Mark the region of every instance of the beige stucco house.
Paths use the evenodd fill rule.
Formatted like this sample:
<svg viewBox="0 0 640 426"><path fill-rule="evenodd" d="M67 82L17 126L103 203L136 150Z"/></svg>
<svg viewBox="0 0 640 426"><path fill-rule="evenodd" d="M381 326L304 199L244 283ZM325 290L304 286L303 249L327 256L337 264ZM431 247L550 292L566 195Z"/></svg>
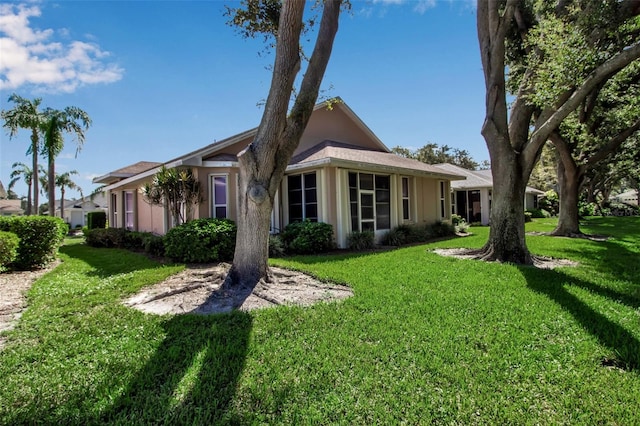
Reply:
<svg viewBox="0 0 640 426"><path fill-rule="evenodd" d="M85 226L87 223L87 214L91 212L100 211L107 211L107 200L106 195L102 193L99 193L92 197L87 196L80 199L66 200L65 201L63 213L64 215L63 220L70 225L71 230L72 229ZM60 200L56 200L55 217L61 217Z"/></svg>
<svg viewBox="0 0 640 426"><path fill-rule="evenodd" d="M276 197L272 214L272 232L278 232L291 222L307 219L332 224L338 247L346 247L348 234L354 231L372 230L379 238L398 224L427 223L450 219L451 211L450 197L451 181L464 178L456 173L393 154L345 103L332 101L331 105L323 103L316 106L299 145L290 162ZM144 199L141 189L163 165L169 168L184 166L191 167L202 185L205 200L195 208L194 218L223 217L235 220L237 216L238 167L237 154L251 142L258 129L254 128L163 163L138 163L96 178L94 182L104 184L109 200L109 222L111 226L163 234L171 227L170 219L165 208L148 204Z"/></svg>
<svg viewBox="0 0 640 426"><path fill-rule="evenodd" d="M452 182L451 203L452 213L460 216L465 219L468 223L478 223L489 226L493 183L491 170L482 170L476 171L463 168L459 166L447 163L437 164L437 166L447 172L465 176L466 179ZM544 192L531 187L526 187L524 206L525 210L530 209L536 209L538 206L538 196L544 194Z"/></svg>

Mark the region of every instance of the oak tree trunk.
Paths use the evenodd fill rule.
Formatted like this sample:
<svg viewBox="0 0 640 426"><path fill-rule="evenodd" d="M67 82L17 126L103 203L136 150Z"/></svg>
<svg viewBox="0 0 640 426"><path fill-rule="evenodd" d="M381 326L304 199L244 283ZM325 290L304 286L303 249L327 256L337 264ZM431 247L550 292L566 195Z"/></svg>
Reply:
<svg viewBox="0 0 640 426"><path fill-rule="evenodd" d="M565 166L561 160L558 164L557 176L558 180L559 200L559 209L558 222L556 227L550 235L571 237L583 235L579 227L579 219L578 204L580 181L580 173L577 167Z"/></svg>
<svg viewBox="0 0 640 426"><path fill-rule="evenodd" d="M239 210L237 220L237 236L233 264L224 285L224 289L241 288L253 288L260 280L269 281L268 252L270 217L275 196L289 161L298 145L316 102L321 82L329 60L338 24L341 0L325 0L322 17L315 46L291 112L287 114L296 76L300 69L300 38L305 1L286 0L282 3L279 21L274 68L270 90L262 119L253 142L238 155L240 172L239 185Z"/></svg>

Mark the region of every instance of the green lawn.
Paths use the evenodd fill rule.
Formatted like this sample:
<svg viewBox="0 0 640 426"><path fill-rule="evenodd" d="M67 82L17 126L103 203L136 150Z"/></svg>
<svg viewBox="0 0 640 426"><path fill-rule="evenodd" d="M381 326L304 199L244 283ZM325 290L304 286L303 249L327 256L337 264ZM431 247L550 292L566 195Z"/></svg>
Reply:
<svg viewBox="0 0 640 426"><path fill-rule="evenodd" d="M640 218L591 218L583 225L583 231L613 236L605 242L528 235L528 245L533 253L576 260L581 266L550 271L442 257L430 252L435 247L480 247L486 240L489 228L471 228L473 236L374 254L314 256L275 260L273 264L307 271L320 278L351 285L356 295L343 302L306 308L288 307L215 316L157 316L142 314L119 303L125 296L180 270L182 266L162 266L140 256L117 250L91 248L71 240L61 249L63 264L39 280L29 293L29 306L0 356L0 424L259 424L270 423L297 424L638 424L640 417ZM555 220L542 219L526 225L529 231L550 231Z"/></svg>

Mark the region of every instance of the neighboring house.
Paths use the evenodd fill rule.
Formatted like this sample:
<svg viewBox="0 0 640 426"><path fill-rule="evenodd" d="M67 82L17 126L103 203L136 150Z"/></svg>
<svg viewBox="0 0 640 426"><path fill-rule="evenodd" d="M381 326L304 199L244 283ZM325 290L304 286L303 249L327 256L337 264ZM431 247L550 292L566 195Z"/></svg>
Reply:
<svg viewBox="0 0 640 426"><path fill-rule="evenodd" d="M0 199L0 216L24 215L24 211L21 207L21 200Z"/></svg>
<svg viewBox="0 0 640 426"><path fill-rule="evenodd" d="M488 225L490 220L490 213L492 196L493 182L491 170L484 170L476 171L470 170L448 163L436 164L436 166L449 172L465 176L466 180L456 181L452 182L452 190L451 197L452 213L460 216L465 219L468 223L480 223L483 225ZM534 209L538 208L538 197L545 192L530 187L526 187L525 196L525 209Z"/></svg>
<svg viewBox="0 0 640 426"><path fill-rule="evenodd" d="M354 231L373 231L379 239L390 229L401 224L428 223L450 219L450 181L464 178L458 174L393 154L344 102L340 101L329 106L326 102L316 106L307 127L288 167L276 197L272 214L272 232L278 232L290 223L306 219L332 224L339 248L347 247L347 235ZM218 217L236 220L237 215L238 167L237 154L252 141L257 132L255 128L183 155L163 164L168 168L187 166L192 168L203 189L204 201L195 208L194 218ZM145 201L141 188L159 169L161 165L151 166L146 170L126 176L133 165L94 179L95 183L104 184L109 198L109 221L111 226L163 234L171 227L171 220L164 207L149 204Z"/></svg>
<svg viewBox="0 0 640 426"><path fill-rule="evenodd" d="M91 200L91 197L87 196L77 200L65 200L64 209L64 221L70 225L71 229L85 226L87 223L87 213L97 211L108 212L107 198L105 193L98 193ZM60 218L60 200L56 200L56 205L55 216Z"/></svg>
<svg viewBox="0 0 640 426"><path fill-rule="evenodd" d="M630 190L619 194L611 196L610 199L620 202L632 205L638 206L638 190Z"/></svg>

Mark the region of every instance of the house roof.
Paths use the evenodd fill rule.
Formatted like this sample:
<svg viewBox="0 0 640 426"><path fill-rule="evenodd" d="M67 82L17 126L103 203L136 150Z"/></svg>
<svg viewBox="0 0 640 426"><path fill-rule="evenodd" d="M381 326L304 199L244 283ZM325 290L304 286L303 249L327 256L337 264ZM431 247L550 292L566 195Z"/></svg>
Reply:
<svg viewBox="0 0 640 426"><path fill-rule="evenodd" d="M321 164L342 165L354 168L375 169L388 169L400 170L408 174L426 174L453 180L464 179L461 175L415 160L402 157L390 152L376 151L345 143L327 140L293 157L287 170L315 166Z"/></svg>
<svg viewBox="0 0 640 426"><path fill-rule="evenodd" d="M402 170L408 174L425 174L439 176L445 179L462 179L459 175L421 162L400 157L392 153L358 116L339 97L316 105L313 111L326 110L337 110L359 130L360 140L366 139L368 148L332 141L317 143L303 152L304 146L300 146L287 170L302 168L320 164L343 164L355 168L369 168ZM235 150L239 150L237 145L255 137L258 127L251 129L214 143L163 163L140 162L152 165L136 173L130 173L131 166L109 173L93 180L108 185L104 190L110 190L151 176L163 165L168 168L183 166L215 166L210 163L219 163L225 166L237 166L237 156Z"/></svg>
<svg viewBox="0 0 640 426"><path fill-rule="evenodd" d="M465 190L487 188L493 188L493 179L491 170L471 170L449 163L441 163L436 165L438 167L448 171L449 172L459 174L465 176L467 180L456 181L451 183L452 189L457 190ZM527 186L525 191L528 193L540 195L544 193L543 191Z"/></svg>
<svg viewBox="0 0 640 426"><path fill-rule="evenodd" d="M21 214L25 212L21 207L21 200L16 200L0 199L0 215L4 215Z"/></svg>
<svg viewBox="0 0 640 426"><path fill-rule="evenodd" d="M140 161L133 164L111 172L93 179L93 183L111 184L123 179L125 179L159 166L163 163L144 161Z"/></svg>

